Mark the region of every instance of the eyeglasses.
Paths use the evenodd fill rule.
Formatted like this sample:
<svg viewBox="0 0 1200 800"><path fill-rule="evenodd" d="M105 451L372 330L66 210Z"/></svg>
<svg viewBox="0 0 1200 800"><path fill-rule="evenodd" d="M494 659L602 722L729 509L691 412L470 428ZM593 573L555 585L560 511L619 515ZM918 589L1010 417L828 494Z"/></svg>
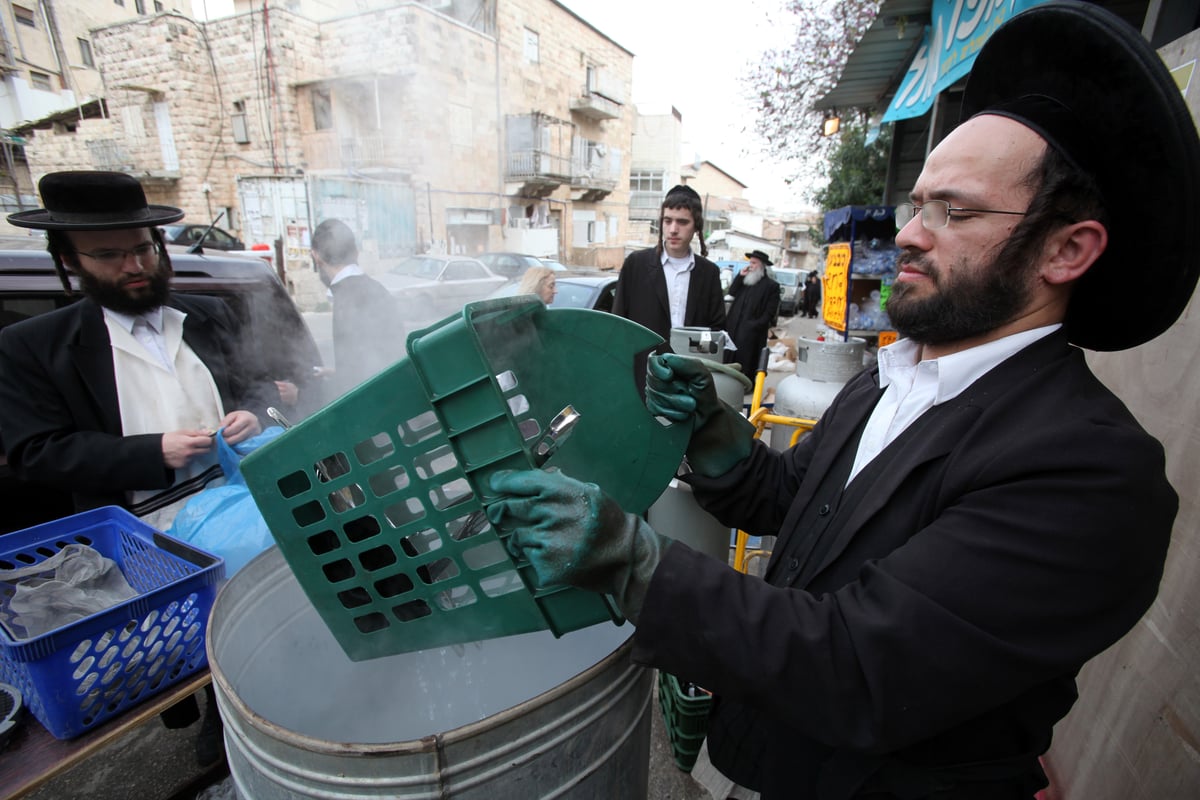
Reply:
<svg viewBox="0 0 1200 800"><path fill-rule="evenodd" d="M146 242L130 249L108 248L92 252L76 251L78 255L86 256L106 266L119 266L123 264L128 256L132 255L136 259L141 261L159 253L159 245L154 242Z"/></svg>
<svg viewBox="0 0 1200 800"><path fill-rule="evenodd" d="M941 200L928 200L922 205L915 205L911 203L902 203L896 206L895 213L895 222L898 229L902 228L906 225L919 213L923 227L929 230L937 230L945 227L952 218L952 212L1001 214L1025 216L1029 212L1008 211L952 207L949 202Z"/></svg>

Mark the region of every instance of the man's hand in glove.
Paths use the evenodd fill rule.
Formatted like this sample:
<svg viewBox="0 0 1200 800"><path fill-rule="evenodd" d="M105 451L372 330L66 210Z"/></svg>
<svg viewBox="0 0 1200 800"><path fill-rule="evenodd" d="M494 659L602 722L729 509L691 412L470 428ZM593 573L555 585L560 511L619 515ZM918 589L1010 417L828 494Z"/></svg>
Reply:
<svg viewBox="0 0 1200 800"><path fill-rule="evenodd" d="M486 507L488 519L499 531L512 534L507 543L512 555L530 562L542 586L568 585L611 595L626 618L635 624L651 577L669 541L659 536L642 519L626 513L595 484L580 482L557 471L530 470L521 472L504 470L493 474L490 488L506 496Z"/></svg>
<svg viewBox="0 0 1200 800"><path fill-rule="evenodd" d="M694 472L707 477L719 477L751 453L754 427L747 419L719 399L710 370L698 359L668 353L651 355L647 361L646 405L652 414L664 417L674 422L685 422L690 418L694 418L694 428L687 450L688 464Z"/></svg>

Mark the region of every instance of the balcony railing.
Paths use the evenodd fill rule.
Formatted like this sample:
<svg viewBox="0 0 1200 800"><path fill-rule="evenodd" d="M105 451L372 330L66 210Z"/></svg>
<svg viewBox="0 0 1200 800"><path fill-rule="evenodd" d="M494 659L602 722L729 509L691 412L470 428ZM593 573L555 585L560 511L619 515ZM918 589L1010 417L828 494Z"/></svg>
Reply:
<svg viewBox="0 0 1200 800"><path fill-rule="evenodd" d="M310 169L356 170L378 168L395 168L403 166L403 147L395 137L381 132L369 132L352 135L345 135L333 130L309 132L302 137L305 159Z"/></svg>
<svg viewBox="0 0 1200 800"><path fill-rule="evenodd" d="M569 157L555 155L541 150L517 150L508 152L508 162L507 175L510 180L548 179L564 182L571 179L571 161Z"/></svg>
<svg viewBox="0 0 1200 800"><path fill-rule="evenodd" d="M632 191L630 197L629 205L630 209L629 218L635 220L648 220L653 221L658 219L661 205L664 195L662 191Z"/></svg>
<svg viewBox="0 0 1200 800"><path fill-rule="evenodd" d="M93 167L99 170L132 172L135 167L135 160L123 143L115 139L98 139L96 140L88 140L86 144L90 154Z"/></svg>

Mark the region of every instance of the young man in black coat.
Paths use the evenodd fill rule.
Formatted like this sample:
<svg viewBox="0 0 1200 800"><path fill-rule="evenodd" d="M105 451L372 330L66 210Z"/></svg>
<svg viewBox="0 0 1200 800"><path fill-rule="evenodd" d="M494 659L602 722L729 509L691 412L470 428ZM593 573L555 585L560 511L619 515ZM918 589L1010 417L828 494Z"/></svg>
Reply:
<svg viewBox="0 0 1200 800"><path fill-rule="evenodd" d="M762 349L766 344L769 330L777 318L780 301L780 286L767 273L766 268L773 263L763 251L756 250L747 254L749 263L737 274L728 292L734 297L727 319L727 329L737 347L735 352L726 351L726 363L738 363L744 375L754 380Z"/></svg>
<svg viewBox="0 0 1200 800"><path fill-rule="evenodd" d="M725 309L719 269L707 257L707 247L703 240L703 207L700 196L690 187L678 184L667 193L660 210L659 239L657 246L632 253L625 260L620 273L614 299L613 313L643 325L658 334L665 342L656 352L669 352L671 329L675 327L698 327L719 331L725 328ZM635 356L633 376L641 392L644 386L647 353ZM693 254L692 243L698 237L700 242L700 255Z"/></svg>
<svg viewBox="0 0 1200 800"><path fill-rule="evenodd" d="M543 583L609 593L636 628L632 658L710 689L716 696L706 744L712 763L729 778L771 800L1029 800L1047 783L1038 759L1077 696L1075 678L1082 666L1134 627L1156 598L1179 502L1167 479L1164 449L1092 373L1081 349L1130 349L1166 331L1185 309L1200 274L1200 139L1176 84L1140 32L1091 3L1053 1L1013 16L980 50L963 95L963 123L931 151L906 203L897 207L899 269L887 310L903 339L880 350L878 364L849 381L809 435L784 453L753 440L751 423L719 401L709 373L670 353L650 359L646 396L651 413L692 426L685 478L701 504L724 524L778 539L762 580L660 536L593 486L537 470L495 474L489 517ZM1133 268L1154 292L1130 293L1128 274Z"/></svg>

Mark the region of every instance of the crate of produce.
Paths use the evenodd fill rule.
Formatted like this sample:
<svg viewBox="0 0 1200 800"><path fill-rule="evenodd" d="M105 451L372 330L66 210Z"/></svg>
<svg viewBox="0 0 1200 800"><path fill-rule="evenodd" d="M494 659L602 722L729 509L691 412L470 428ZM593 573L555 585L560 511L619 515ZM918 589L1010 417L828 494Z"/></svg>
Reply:
<svg viewBox="0 0 1200 800"><path fill-rule="evenodd" d="M694 684L682 682L673 675L660 671L658 690L659 703L663 716L665 728L672 747L674 760L678 768L686 772L691 772L708 729L708 719L712 704L712 695Z"/></svg>
<svg viewBox="0 0 1200 800"><path fill-rule="evenodd" d="M507 552L504 533L491 528L482 509L495 498L488 480L499 469L559 468L574 478L597 483L630 513L642 513L664 489L680 463L691 429L655 419L646 409L631 376L634 354L662 342L652 331L616 316L582 309L548 309L529 296L469 303L461 313L408 336L407 356L243 459L241 472L290 568L336 640L351 659L359 660L546 629L557 635L620 617L610 598L572 588L539 586L530 566Z"/></svg>
<svg viewBox="0 0 1200 800"><path fill-rule="evenodd" d="M93 510L0 536L0 570L13 570L32 566L51 558L69 545L86 545L114 562L137 596L38 635L26 637L8 605L16 592L14 582L0 581L0 681L17 687L33 715L57 738L68 739L78 735L206 667L205 639L208 618L224 568L224 561L148 526L124 509L113 506Z"/></svg>

